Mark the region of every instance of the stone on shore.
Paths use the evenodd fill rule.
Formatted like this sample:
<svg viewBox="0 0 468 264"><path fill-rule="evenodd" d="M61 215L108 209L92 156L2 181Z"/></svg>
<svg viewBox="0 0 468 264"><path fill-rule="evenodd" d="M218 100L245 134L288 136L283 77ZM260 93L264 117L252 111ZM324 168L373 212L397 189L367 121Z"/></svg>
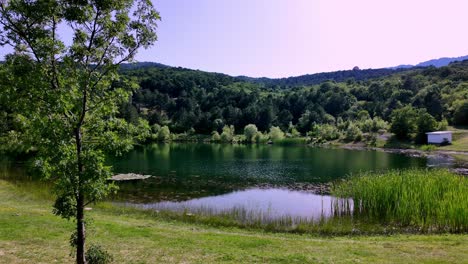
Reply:
<svg viewBox="0 0 468 264"><path fill-rule="evenodd" d="M121 181L138 180L143 180L152 177L151 175L144 175L132 173L128 173L126 174L119 174L112 176L113 177L109 180L117 181Z"/></svg>

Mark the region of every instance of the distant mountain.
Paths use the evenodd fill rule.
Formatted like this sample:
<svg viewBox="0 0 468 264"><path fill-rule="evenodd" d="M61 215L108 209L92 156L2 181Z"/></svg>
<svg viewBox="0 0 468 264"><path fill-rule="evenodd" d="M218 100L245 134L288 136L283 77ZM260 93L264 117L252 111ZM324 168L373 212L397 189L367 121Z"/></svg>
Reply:
<svg viewBox="0 0 468 264"><path fill-rule="evenodd" d="M411 67L430 67L428 66L441 67L446 66L453 62L460 61L468 60L468 54L467 56L453 57L445 57L437 59L435 59L419 63L416 65L401 65L393 67L389 67L392 69L413 68Z"/></svg>
<svg viewBox="0 0 468 264"><path fill-rule="evenodd" d="M125 63L120 66L121 69L123 70L127 70L143 68L147 68L151 67L158 68L172 68L172 66L169 66L164 64L153 62L136 62L134 63Z"/></svg>
<svg viewBox="0 0 468 264"><path fill-rule="evenodd" d="M365 69L361 70L359 69L347 70L303 75L299 76L283 78L265 78L267 77L256 78L244 76L235 77L239 80L262 84L269 86L293 87L300 86L306 86L318 84L327 81L343 82L348 80L363 81L388 76L396 73L403 72L414 69L416 67L410 67L406 68L399 68Z"/></svg>
<svg viewBox="0 0 468 264"><path fill-rule="evenodd" d="M243 76L232 77L224 74L220 74L233 79L233 81L248 82L263 85L267 87L286 88L301 86L307 86L319 84L328 81L342 82L350 80L359 81L364 81L372 79L381 78L397 73L403 72L420 68L431 67L439 67L446 66L453 62L459 61L468 60L468 56L460 56L462 57L448 58L441 58L422 62L416 65L400 65L395 67L376 69L360 69L357 67L351 70L346 70L311 74L282 78L253 77ZM133 70L142 68L169 69L176 69L179 71L185 71L196 72L209 75L221 73L212 73L198 70L194 70L180 67L175 67L153 62L139 62L135 63L124 64L120 67L124 70Z"/></svg>
<svg viewBox="0 0 468 264"><path fill-rule="evenodd" d="M363 81L387 76L396 73L407 71L412 69L415 67L407 68L400 68L392 69L388 68L374 69L360 69L357 67L351 70L344 70L340 71L310 74L284 78L276 78L240 76L234 77L224 74L189 69L180 67L174 67L152 62L137 62L139 63L124 64L120 66L123 71L142 69L154 69L163 72L170 69L179 72L190 72L193 74L200 74L208 76L219 75L224 77L222 78L230 78L234 81L243 82L248 82L263 85L267 87L283 88L288 88L300 86L307 86L319 84L328 81L342 82L348 80Z"/></svg>

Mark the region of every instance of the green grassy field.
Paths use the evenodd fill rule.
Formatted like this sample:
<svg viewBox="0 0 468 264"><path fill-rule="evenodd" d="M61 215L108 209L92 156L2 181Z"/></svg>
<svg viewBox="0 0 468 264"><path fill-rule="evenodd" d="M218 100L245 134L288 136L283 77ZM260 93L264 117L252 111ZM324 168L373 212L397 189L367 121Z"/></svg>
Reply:
<svg viewBox="0 0 468 264"><path fill-rule="evenodd" d="M88 243L98 243L103 245L114 257L116 263L217 263L221 262L234 263L361 263L468 263L468 235L404 235L386 236L324 237L309 235L301 235L244 230L236 228L219 228L198 224L190 224L177 221L157 220L147 215L134 213L118 214L109 208L88 210L88 216L92 218L92 227L88 229L89 236ZM73 223L51 215L51 202L47 199L35 197L5 181L0 181L0 263L68 263L73 262L67 240L73 228Z"/></svg>
<svg viewBox="0 0 468 264"><path fill-rule="evenodd" d="M450 127L447 129L453 131L453 141L451 145L440 147L437 149L442 150L460 151L464 151L468 152L468 129L465 128L467 127L461 128Z"/></svg>

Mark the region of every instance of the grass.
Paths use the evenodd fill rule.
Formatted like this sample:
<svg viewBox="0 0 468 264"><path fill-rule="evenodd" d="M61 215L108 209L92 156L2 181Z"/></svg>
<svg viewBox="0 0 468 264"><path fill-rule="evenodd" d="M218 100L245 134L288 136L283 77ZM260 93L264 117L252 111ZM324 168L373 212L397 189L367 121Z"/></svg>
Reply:
<svg viewBox="0 0 468 264"><path fill-rule="evenodd" d="M422 145L418 148L423 151L431 152L437 149L437 146L433 145Z"/></svg>
<svg viewBox="0 0 468 264"><path fill-rule="evenodd" d="M468 135L463 137L462 137L453 141L451 145L449 145L437 148L440 150L446 150L457 151L461 151L468 152Z"/></svg>
<svg viewBox="0 0 468 264"><path fill-rule="evenodd" d="M429 263L466 263L468 256L466 249L468 242L468 235L413 235L338 237L326 237L243 230L236 228L223 228L187 223L179 221L156 219L146 214L133 211L121 211L108 206L102 206L87 212L92 220L92 227L88 229L88 243L98 243L104 246L114 257L116 263L301 263L404 263L412 262ZM70 250L67 242L74 224L51 215L51 201L36 197L26 190L0 180L0 263L71 263Z"/></svg>
<svg viewBox="0 0 468 264"><path fill-rule="evenodd" d="M452 155L455 159L462 162L467 162L468 164L468 155L458 154L460 155Z"/></svg>
<svg viewBox="0 0 468 264"><path fill-rule="evenodd" d="M451 145L443 146L438 148L439 150L460 151L464 151L468 152L468 129L465 127L449 127L448 130L453 131L452 137L453 141Z"/></svg>
<svg viewBox="0 0 468 264"><path fill-rule="evenodd" d="M435 231L468 232L468 178L451 173L446 170L415 170L393 171L381 174L366 174L352 177L334 187L333 193L338 196L352 198L354 202L354 214L397 226L412 226L428 232Z"/></svg>

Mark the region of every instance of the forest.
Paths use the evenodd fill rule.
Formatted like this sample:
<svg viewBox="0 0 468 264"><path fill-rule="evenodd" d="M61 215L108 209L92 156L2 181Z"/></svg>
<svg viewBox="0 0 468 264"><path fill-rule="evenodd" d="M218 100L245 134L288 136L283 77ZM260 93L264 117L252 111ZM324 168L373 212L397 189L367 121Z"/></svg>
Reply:
<svg viewBox="0 0 468 264"><path fill-rule="evenodd" d="M432 67L403 69L350 70L278 79L234 77L223 74L171 67L156 63L140 63L123 65L120 70L123 79L135 82L139 86L125 104L120 105L120 116L146 131L141 135L143 142L153 134L153 139L166 140L171 133L211 135L212 141L233 141L235 134L247 135L242 141L265 141L276 138L308 136L317 142L334 140L375 142L376 135L388 131L401 139L425 143L424 132L443 129L448 125L463 126L468 125L468 61L461 61L439 68ZM13 131L19 131L20 121L9 109L8 98L0 97L1 111L0 115L1 123L0 132L7 143L15 142ZM248 125L252 131L246 131ZM114 83L116 87L122 84Z"/></svg>
<svg viewBox="0 0 468 264"><path fill-rule="evenodd" d="M431 67L394 70L381 70L379 77L374 78L376 71L354 69L346 73L338 72L326 74L329 79L318 84L306 85L284 86L285 79L249 79L180 68L153 66L133 67L121 70L124 76L138 81L141 88L137 90L126 104L121 106L121 113L129 122L137 122L139 116L148 121L150 126L154 125L167 126L171 132L182 133L189 131L199 134L210 134L215 131L221 133L224 125L233 126L236 134L242 134L245 127L250 124L254 125L262 132L268 132L271 127L279 127L282 131L291 133L295 130L302 135L322 129L327 130L325 134L331 139L336 136L333 132L335 128L344 131L354 130L357 134L375 131L388 128L401 138L406 138L418 132L418 121L422 130L433 130L450 125L468 125L468 61L452 63L448 66L439 68ZM342 80L343 75L349 76L346 80ZM358 78L352 76L353 71Z"/></svg>

